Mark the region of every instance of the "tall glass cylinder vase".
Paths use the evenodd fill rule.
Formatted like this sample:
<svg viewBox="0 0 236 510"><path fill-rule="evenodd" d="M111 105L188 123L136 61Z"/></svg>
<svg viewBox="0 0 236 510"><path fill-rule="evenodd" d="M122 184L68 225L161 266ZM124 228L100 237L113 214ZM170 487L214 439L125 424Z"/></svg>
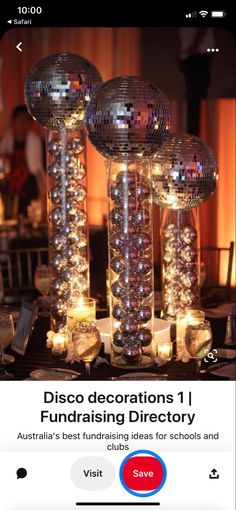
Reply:
<svg viewBox="0 0 236 510"><path fill-rule="evenodd" d="M48 206L49 228L49 254L51 301L51 329L55 331L62 331L66 325L67 317L67 304L72 295L87 296L89 291L89 270L86 201L87 196L86 175L85 144L85 136L82 130L75 131L63 129L57 132L48 131L47 156L48 180Z"/></svg>
<svg viewBox="0 0 236 510"><path fill-rule="evenodd" d="M153 273L152 213L152 197L150 177L150 165L148 161L129 163L117 163L107 160L108 175L109 213L109 267L110 289L110 314L112 337L112 355L111 360L113 365L131 369L140 366L150 366L153 362L153 350L152 346L153 334L154 302Z"/></svg>
<svg viewBox="0 0 236 510"><path fill-rule="evenodd" d="M165 208L161 208L161 231L162 285L162 309L163 317L171 321L175 321L177 313L182 310L199 308L200 304L200 244L199 213L198 208L177 210Z"/></svg>

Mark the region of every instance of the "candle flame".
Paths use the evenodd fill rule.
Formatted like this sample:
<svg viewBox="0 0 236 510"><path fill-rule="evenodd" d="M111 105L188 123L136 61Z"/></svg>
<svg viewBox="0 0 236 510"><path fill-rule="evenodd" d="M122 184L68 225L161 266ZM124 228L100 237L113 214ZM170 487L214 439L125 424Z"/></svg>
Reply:
<svg viewBox="0 0 236 510"><path fill-rule="evenodd" d="M84 300L83 296L81 296L78 298L77 305L79 307L80 307L84 305Z"/></svg>

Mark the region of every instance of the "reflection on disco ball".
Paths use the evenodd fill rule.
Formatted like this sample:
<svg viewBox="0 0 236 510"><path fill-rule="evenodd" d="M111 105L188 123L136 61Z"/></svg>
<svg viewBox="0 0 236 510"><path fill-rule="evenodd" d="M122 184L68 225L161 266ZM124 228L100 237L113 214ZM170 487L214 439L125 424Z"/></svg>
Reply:
<svg viewBox="0 0 236 510"><path fill-rule="evenodd" d="M205 202L215 189L218 177L217 164L212 150L198 137L186 134L173 135L167 140L153 157L153 172L152 177L154 196L154 200L158 205L172 209L185 209L196 207Z"/></svg>
<svg viewBox="0 0 236 510"><path fill-rule="evenodd" d="M143 156L150 156L163 142L169 135L170 125L171 122L169 105L167 99L160 89L153 84L138 77L130 76L122 76L108 81L101 86L92 99L87 108L86 120L89 136L91 141L99 152L103 155L117 161L133 160Z"/></svg>
<svg viewBox="0 0 236 510"><path fill-rule="evenodd" d="M42 125L53 130L58 130L64 127L71 129L82 127L85 115L85 109L93 94L102 82L101 76L95 67L86 59L76 54L64 53L59 53L47 57L39 61L35 68L31 70L26 81L25 88L25 100L30 114Z"/></svg>

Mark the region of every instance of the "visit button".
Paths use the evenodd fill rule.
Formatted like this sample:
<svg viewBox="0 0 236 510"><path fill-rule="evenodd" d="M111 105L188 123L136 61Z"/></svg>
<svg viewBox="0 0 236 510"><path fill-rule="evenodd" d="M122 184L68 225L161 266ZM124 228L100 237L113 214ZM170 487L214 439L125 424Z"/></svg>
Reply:
<svg viewBox="0 0 236 510"><path fill-rule="evenodd" d="M128 455L123 461L120 468L120 479L123 486L130 493L139 497L148 497L158 492L163 486L166 480L166 467L163 460L154 452L147 450L138 450Z"/></svg>

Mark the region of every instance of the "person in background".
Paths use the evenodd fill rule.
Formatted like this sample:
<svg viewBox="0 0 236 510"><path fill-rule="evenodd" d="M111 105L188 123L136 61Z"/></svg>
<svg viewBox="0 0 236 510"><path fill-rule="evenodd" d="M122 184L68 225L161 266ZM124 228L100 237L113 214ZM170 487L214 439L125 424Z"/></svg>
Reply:
<svg viewBox="0 0 236 510"><path fill-rule="evenodd" d="M40 198L45 204L46 196L46 181L43 160L43 146L42 139L32 129L32 118L28 112L25 105L19 105L12 111L12 117L11 128L4 133L0 143L0 155L9 159L9 172L6 177L7 181L6 184L7 212L6 216L11 217L16 217L20 214L26 216L27 214L27 207L33 199Z"/></svg>
<svg viewBox="0 0 236 510"><path fill-rule="evenodd" d="M214 42L213 29L207 27L195 28L197 27L182 28L184 27L178 29L179 41L179 63L180 69L185 75L187 106L188 110L187 115L187 129L190 134L199 136L200 108L200 104L201 100L207 97L209 87L212 62L212 55L206 52L208 48L214 48Z"/></svg>

